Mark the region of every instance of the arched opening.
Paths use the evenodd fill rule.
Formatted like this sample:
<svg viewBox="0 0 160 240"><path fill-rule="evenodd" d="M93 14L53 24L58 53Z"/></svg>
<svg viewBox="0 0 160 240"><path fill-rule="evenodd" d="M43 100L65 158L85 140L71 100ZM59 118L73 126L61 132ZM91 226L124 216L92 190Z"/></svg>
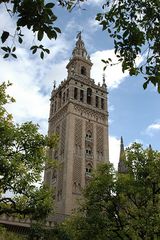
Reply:
<svg viewBox="0 0 160 240"><path fill-rule="evenodd" d="M87 103L91 105L92 95L92 89L91 88L87 88Z"/></svg>
<svg viewBox="0 0 160 240"><path fill-rule="evenodd" d="M99 107L99 99L97 95L96 98L96 107Z"/></svg>
<svg viewBox="0 0 160 240"><path fill-rule="evenodd" d="M93 138L92 137L92 134L90 130L88 130L86 134L86 138L89 139Z"/></svg>
<svg viewBox="0 0 160 240"><path fill-rule="evenodd" d="M77 99L78 95L78 90L75 86L74 91L74 99Z"/></svg>
<svg viewBox="0 0 160 240"><path fill-rule="evenodd" d="M81 74L86 76L86 69L83 65L81 68Z"/></svg>
<svg viewBox="0 0 160 240"><path fill-rule="evenodd" d="M86 167L86 174L88 174L86 175L91 174L92 170L92 166L89 162Z"/></svg>
<svg viewBox="0 0 160 240"><path fill-rule="evenodd" d="M88 155L92 155L92 150L90 146L87 146L86 149L86 154Z"/></svg>
<svg viewBox="0 0 160 240"><path fill-rule="evenodd" d="M84 91L82 90L80 90L80 101L83 102L84 100Z"/></svg>

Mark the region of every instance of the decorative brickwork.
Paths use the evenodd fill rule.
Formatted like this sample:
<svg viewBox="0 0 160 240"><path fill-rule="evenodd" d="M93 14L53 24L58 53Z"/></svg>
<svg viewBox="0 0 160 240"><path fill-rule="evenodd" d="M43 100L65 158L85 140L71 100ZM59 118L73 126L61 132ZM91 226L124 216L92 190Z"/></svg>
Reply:
<svg viewBox="0 0 160 240"><path fill-rule="evenodd" d="M63 179L64 169L63 162L59 167L58 173L58 177L57 192L57 199L58 201L62 199L63 185Z"/></svg>
<svg viewBox="0 0 160 240"><path fill-rule="evenodd" d="M79 155L77 154L81 155L80 154L82 146L82 119L76 118L75 121L75 148L77 149L76 153L74 157L73 170L73 192L78 193L80 192L81 184L81 178L82 164L82 160L81 156L77 156Z"/></svg>
<svg viewBox="0 0 160 240"><path fill-rule="evenodd" d="M96 128L96 144L97 156L97 160L103 160L104 150L104 130L102 126L97 125Z"/></svg>
<svg viewBox="0 0 160 240"><path fill-rule="evenodd" d="M75 104L74 108L76 112L81 113L79 114L83 114L81 115L88 118L88 119L92 119L96 121L99 120L105 121L106 117L105 114L101 113L91 109L87 108L87 106L85 107Z"/></svg>
<svg viewBox="0 0 160 240"><path fill-rule="evenodd" d="M61 143L60 150L60 154L62 158L62 161L64 157L65 143L66 128L66 120L65 118L62 122L61 129L60 141Z"/></svg>

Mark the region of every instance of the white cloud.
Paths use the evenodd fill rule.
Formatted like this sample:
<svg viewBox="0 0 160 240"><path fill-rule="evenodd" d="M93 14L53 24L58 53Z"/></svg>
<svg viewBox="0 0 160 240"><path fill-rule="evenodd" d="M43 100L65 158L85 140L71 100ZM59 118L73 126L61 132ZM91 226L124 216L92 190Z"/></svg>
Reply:
<svg viewBox="0 0 160 240"><path fill-rule="evenodd" d="M114 61L112 62L118 62L116 57L114 53L114 49L109 50L97 51L95 53L91 54L91 59L93 63L92 72L91 76L94 78L96 83L99 82L103 83L102 82L103 67L105 66L104 63L100 60L110 58ZM122 70L121 64L117 64L117 65L107 67L106 71L105 72L106 78L106 82L109 89L117 88L124 80L128 75L128 72L123 73Z"/></svg>
<svg viewBox="0 0 160 240"><path fill-rule="evenodd" d="M53 41L52 45L50 49L52 50L49 56L42 61L39 56L35 56L28 52L25 48L21 47L17 47L17 53L18 59L6 59L0 58L1 77L0 82L9 81L14 84L8 89L9 94L16 99L16 103L12 104L9 104L8 108L9 112L13 114L15 122L20 123L26 121L32 121L39 124L43 133L47 133L48 124L49 106L49 102L51 90L52 90L53 82L55 79L59 84L67 75L65 66L68 62L64 59L68 53L68 47L67 49L68 42L64 39L62 35L57 41ZM60 57L61 54L64 57Z"/></svg>
<svg viewBox="0 0 160 240"><path fill-rule="evenodd" d="M116 170L118 169L118 165L120 150L120 139L117 139L119 138L113 136L109 136L109 157L111 164L112 162Z"/></svg>
<svg viewBox="0 0 160 240"><path fill-rule="evenodd" d="M90 4L95 5L102 6L103 5L105 1L103 0L88 0L84 3L90 5L92 5Z"/></svg>
<svg viewBox="0 0 160 240"><path fill-rule="evenodd" d="M160 121L155 121L155 122L151 124L146 128L145 133L151 136L152 136L156 133L160 131Z"/></svg>

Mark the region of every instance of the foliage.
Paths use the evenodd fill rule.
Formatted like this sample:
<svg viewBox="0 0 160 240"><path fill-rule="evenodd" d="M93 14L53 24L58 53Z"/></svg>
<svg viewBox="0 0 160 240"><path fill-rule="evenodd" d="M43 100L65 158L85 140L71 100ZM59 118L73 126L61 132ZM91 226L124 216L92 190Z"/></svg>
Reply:
<svg viewBox="0 0 160 240"><path fill-rule="evenodd" d="M70 240L67 235L66 233L61 226L58 225L53 228L44 228L44 225L42 224L34 224L36 225L32 225L32 226L29 233L28 240L37 239L44 240L48 239L46 240Z"/></svg>
<svg viewBox="0 0 160 240"><path fill-rule="evenodd" d="M119 239L134 239L138 240L147 239L160 239L160 231L159 227L160 217L160 153L149 148L144 150L140 144L135 143L126 150L126 165L128 169L128 173L116 173L113 169L111 165L105 164L101 165L94 174L90 182L87 186L84 192L84 201L79 211L64 223L63 227L70 237L70 239L78 240L85 239L83 240L96 239L94 240Z"/></svg>
<svg viewBox="0 0 160 240"><path fill-rule="evenodd" d="M26 238L17 234L13 233L12 233L8 231L3 227L0 226L0 240L26 240Z"/></svg>
<svg viewBox="0 0 160 240"><path fill-rule="evenodd" d="M106 0L104 5L102 6L103 10L103 13L98 13L96 18L102 26L102 29L108 31L110 37L114 39L114 43L115 53L118 59L118 63L122 63L122 68L123 72L128 69L130 75L138 75L139 73L143 74L146 81L143 85L144 89L146 89L148 84L151 83L155 86L157 86L158 91L160 94L160 52L159 48L160 44L160 37L159 39L160 31L159 25L160 17L160 0L151 0L153 1L145 0L141 1L137 0L134 1L130 0ZM141 55L143 58L143 62L141 62L139 66L136 63L136 59ZM111 59L103 60L106 65L110 64L114 64Z"/></svg>
<svg viewBox="0 0 160 240"><path fill-rule="evenodd" d="M48 147L51 148L55 147L57 140L57 136L45 137L38 132L38 125L34 125L33 123L29 122L21 124L14 124L11 114L8 113L4 105L7 103L15 101L6 94L6 88L11 84L0 84L0 156L0 214L6 213L7 214L12 214L27 215L32 218L39 218L44 217L51 212L53 206L52 197L52 192L44 185L39 188L35 185L41 178L41 174L47 161L53 168L54 162L47 158L46 151Z"/></svg>
<svg viewBox="0 0 160 240"><path fill-rule="evenodd" d="M85 0L72 0L70 1L66 0L62 0L54 1L50 2L42 0L20 0L22 1L14 0L2 0L0 3L5 5L6 11L10 16L12 18L16 19L16 25L13 33L9 32L5 28L1 35L1 41L2 43L1 48L4 53L3 57L6 58L10 56L17 58L15 53L16 49L16 41L18 41L21 45L24 39L23 28L25 27L30 30L33 34L33 38L41 42L45 35L49 40L56 39L58 34L61 33L61 29L55 26L55 22L57 18L53 11L57 4L58 6L66 7L69 11L78 4ZM50 53L49 49L45 48L42 44L39 45L33 44L30 49L34 55L37 51L40 51L40 56L43 60L45 53L49 54ZM7 41L11 39L12 40L11 47L9 47Z"/></svg>

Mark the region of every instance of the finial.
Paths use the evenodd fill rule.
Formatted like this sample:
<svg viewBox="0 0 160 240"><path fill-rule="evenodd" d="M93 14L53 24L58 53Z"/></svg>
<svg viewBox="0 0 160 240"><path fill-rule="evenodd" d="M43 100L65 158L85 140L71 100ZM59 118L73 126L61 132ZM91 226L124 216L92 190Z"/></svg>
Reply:
<svg viewBox="0 0 160 240"><path fill-rule="evenodd" d="M54 83L53 87L55 90L56 86L56 81L54 79Z"/></svg>
<svg viewBox="0 0 160 240"><path fill-rule="evenodd" d="M152 150L152 147L150 143L149 146L149 150Z"/></svg>
<svg viewBox="0 0 160 240"><path fill-rule="evenodd" d="M103 84L105 84L105 73L103 73Z"/></svg>
<svg viewBox="0 0 160 240"><path fill-rule="evenodd" d="M121 140L120 141L122 146L123 144L123 137L121 135Z"/></svg>
<svg viewBox="0 0 160 240"><path fill-rule="evenodd" d="M81 40L81 35L82 31L79 31L76 37L78 40Z"/></svg>

